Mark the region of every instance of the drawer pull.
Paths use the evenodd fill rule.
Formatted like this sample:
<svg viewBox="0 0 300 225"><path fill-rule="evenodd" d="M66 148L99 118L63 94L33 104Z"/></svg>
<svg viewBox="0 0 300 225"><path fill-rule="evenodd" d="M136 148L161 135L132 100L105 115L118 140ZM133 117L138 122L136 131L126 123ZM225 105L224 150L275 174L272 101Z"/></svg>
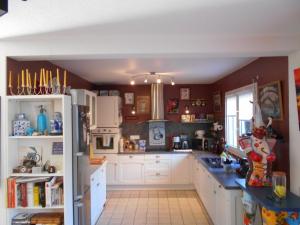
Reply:
<svg viewBox="0 0 300 225"><path fill-rule="evenodd" d="M160 156L158 155L156 155L156 158L160 158Z"/></svg>
<svg viewBox="0 0 300 225"><path fill-rule="evenodd" d="M97 187L101 186L100 185L100 183L97 183Z"/></svg>
<svg viewBox="0 0 300 225"><path fill-rule="evenodd" d="M160 176L160 173L156 173L156 176Z"/></svg>
<svg viewBox="0 0 300 225"><path fill-rule="evenodd" d="M157 160L156 163L160 163L161 162Z"/></svg>
<svg viewBox="0 0 300 225"><path fill-rule="evenodd" d="M130 154L129 158L133 158L132 154L131 156Z"/></svg>

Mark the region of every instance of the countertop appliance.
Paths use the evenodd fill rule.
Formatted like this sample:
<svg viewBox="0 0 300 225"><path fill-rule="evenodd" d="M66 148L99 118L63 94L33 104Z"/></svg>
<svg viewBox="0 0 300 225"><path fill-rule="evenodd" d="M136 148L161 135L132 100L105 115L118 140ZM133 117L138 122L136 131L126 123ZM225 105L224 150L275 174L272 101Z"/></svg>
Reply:
<svg viewBox="0 0 300 225"><path fill-rule="evenodd" d="M180 149L181 148L181 144L180 137L178 136L174 136L172 139L172 147L175 151L175 149Z"/></svg>
<svg viewBox="0 0 300 225"><path fill-rule="evenodd" d="M119 128L97 128L92 131L92 143L94 151L95 154L112 153L118 153L119 149L119 144L121 136L121 129Z"/></svg>
<svg viewBox="0 0 300 225"><path fill-rule="evenodd" d="M86 217L90 214L89 209L85 204L87 200L85 199L90 197L87 195L89 187L86 187L84 180L84 169L87 165L89 154L90 135L89 122L89 107L81 105L72 105L72 123L73 158L73 199L74 221L74 225L89 225L89 221Z"/></svg>

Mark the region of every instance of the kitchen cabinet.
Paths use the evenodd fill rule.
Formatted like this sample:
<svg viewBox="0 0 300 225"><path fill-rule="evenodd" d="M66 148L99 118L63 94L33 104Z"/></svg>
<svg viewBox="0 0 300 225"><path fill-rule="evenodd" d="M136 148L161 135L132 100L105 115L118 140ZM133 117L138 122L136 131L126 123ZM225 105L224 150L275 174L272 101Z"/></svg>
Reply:
<svg viewBox="0 0 300 225"><path fill-rule="evenodd" d="M100 127L118 127L120 126L122 122L121 105L121 98L118 96L98 96L97 99L97 126Z"/></svg>
<svg viewBox="0 0 300 225"><path fill-rule="evenodd" d="M168 155L146 155L145 158L145 184L170 184L171 182L171 157Z"/></svg>
<svg viewBox="0 0 300 225"><path fill-rule="evenodd" d="M144 156L138 155L122 155L120 156L119 157L119 180L121 184L135 184L137 185L144 184Z"/></svg>
<svg viewBox="0 0 300 225"><path fill-rule="evenodd" d="M90 129L95 129L97 126L97 94L91 91L90 91L83 89L73 89L69 92L71 92L72 98L72 103L75 104L89 106L89 111L90 125Z"/></svg>
<svg viewBox="0 0 300 225"><path fill-rule="evenodd" d="M90 217L90 221L91 225L95 225L103 210L106 200L106 164L104 164L96 170L90 177L90 196L91 194L90 201L90 215L87 215Z"/></svg>
<svg viewBox="0 0 300 225"><path fill-rule="evenodd" d="M211 219L215 225L242 225L242 208L243 210L241 199L242 192L239 190L228 190L223 187L212 175L197 159L194 159L193 174L194 185L200 198L204 205Z"/></svg>
<svg viewBox="0 0 300 225"><path fill-rule="evenodd" d="M189 157L189 154L173 154L172 157L172 184L189 184L191 181L190 177L191 169Z"/></svg>
<svg viewBox="0 0 300 225"><path fill-rule="evenodd" d="M107 160L106 175L106 179L107 185L113 185L118 184L119 180L119 170L118 155L116 154L106 154L101 156L105 156Z"/></svg>

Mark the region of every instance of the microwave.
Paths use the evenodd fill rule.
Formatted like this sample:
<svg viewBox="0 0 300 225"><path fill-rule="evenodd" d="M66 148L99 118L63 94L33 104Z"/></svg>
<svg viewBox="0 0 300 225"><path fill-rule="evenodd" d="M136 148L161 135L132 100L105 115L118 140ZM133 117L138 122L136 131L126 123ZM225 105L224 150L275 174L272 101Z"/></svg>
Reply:
<svg viewBox="0 0 300 225"><path fill-rule="evenodd" d="M92 142L94 153L97 154L118 153L119 149L119 143L121 136L121 129L119 128L97 128L92 131Z"/></svg>

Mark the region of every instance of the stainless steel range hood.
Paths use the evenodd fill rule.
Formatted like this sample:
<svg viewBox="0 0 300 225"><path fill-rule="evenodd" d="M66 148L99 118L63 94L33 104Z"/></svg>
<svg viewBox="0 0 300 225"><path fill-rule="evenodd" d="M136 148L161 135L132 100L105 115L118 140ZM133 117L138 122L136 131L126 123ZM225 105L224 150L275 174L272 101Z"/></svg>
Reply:
<svg viewBox="0 0 300 225"><path fill-rule="evenodd" d="M161 83L155 83L151 85L151 120L147 121L149 122L153 122L166 121L168 121L164 119L164 103L163 88L163 84Z"/></svg>

